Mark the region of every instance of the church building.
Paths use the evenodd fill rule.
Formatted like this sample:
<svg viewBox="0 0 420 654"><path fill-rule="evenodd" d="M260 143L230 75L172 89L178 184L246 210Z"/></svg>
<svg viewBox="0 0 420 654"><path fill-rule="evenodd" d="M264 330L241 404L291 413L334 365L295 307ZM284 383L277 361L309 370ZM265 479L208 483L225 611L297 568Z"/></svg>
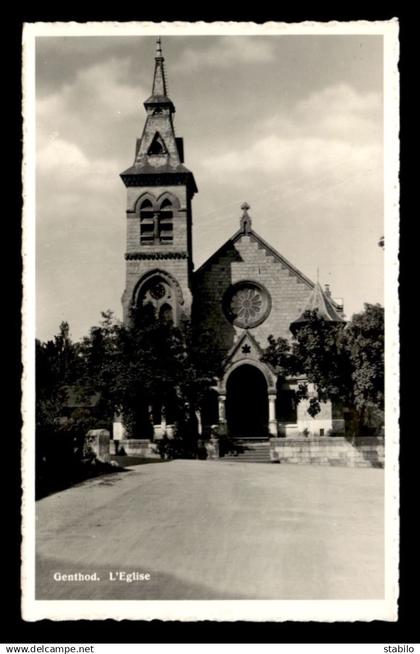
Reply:
<svg viewBox="0 0 420 654"><path fill-rule="evenodd" d="M316 309L326 321L343 322L343 306L332 298L330 292L308 278L253 229L259 225L257 217L251 217L250 207L245 201L232 218L232 236L195 271L193 262L192 241L193 199L198 190L193 174L184 164L183 139L175 135L174 122L175 107L167 92L167 83L160 39L157 39L152 95L144 102L146 118L142 136L137 139L134 163L120 175L127 189L127 220L126 283L122 300L124 321L129 321L132 310L151 304L159 317L172 320L177 325L186 317L215 332L224 362L222 372L214 389L214 400L201 413L202 428L217 424L221 431L233 437L267 439L271 437L318 436L341 433L344 429L343 415L326 402L315 419L307 413L308 401L295 402L295 390L302 379L292 378L279 380L274 369L261 360L268 336L291 338L293 326L305 320L305 310ZM162 413L154 427L156 438L171 431L170 419Z"/></svg>

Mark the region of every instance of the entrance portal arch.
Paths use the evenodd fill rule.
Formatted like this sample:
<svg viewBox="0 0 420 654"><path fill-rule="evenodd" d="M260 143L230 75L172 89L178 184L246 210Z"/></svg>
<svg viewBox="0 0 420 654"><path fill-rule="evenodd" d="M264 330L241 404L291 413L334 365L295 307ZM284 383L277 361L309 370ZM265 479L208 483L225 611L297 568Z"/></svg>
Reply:
<svg viewBox="0 0 420 654"><path fill-rule="evenodd" d="M226 418L228 433L233 437L256 438L267 437L269 432L268 425L269 418L268 411L268 388L266 379L262 371L257 367L247 362L234 368L230 373L226 381Z"/></svg>

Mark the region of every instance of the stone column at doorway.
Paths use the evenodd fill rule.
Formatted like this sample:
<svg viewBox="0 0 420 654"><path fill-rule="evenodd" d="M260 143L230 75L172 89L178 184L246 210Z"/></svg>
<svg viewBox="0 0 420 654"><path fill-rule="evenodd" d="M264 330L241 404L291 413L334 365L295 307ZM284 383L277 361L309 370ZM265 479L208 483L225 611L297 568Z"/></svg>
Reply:
<svg viewBox="0 0 420 654"><path fill-rule="evenodd" d="M268 424L270 436L277 437L277 432L276 405L276 394L271 393L268 395L269 407L269 424Z"/></svg>
<svg viewBox="0 0 420 654"><path fill-rule="evenodd" d="M165 405L162 405L161 410L161 422L160 426L161 426L162 435L167 433L166 432L167 423L166 420L166 409Z"/></svg>
<svg viewBox="0 0 420 654"><path fill-rule="evenodd" d="M224 433L226 429L226 411L225 407L226 399L226 395L222 394L219 394L218 399L218 410L219 416L218 414L219 426Z"/></svg>

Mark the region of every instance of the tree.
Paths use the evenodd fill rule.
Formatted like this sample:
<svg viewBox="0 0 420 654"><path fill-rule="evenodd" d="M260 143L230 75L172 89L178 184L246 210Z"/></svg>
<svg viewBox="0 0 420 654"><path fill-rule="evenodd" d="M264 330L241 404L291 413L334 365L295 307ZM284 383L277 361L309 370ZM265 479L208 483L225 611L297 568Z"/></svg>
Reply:
<svg viewBox="0 0 420 654"><path fill-rule="evenodd" d="M37 424L45 430L48 426L54 428L65 406L67 395L66 386L73 384L79 379L82 373L82 363L79 357L78 347L71 342L69 331L69 326L67 322L61 322L58 333L53 340L42 344L38 339L35 344L36 366L36 414Z"/></svg>
<svg viewBox="0 0 420 654"><path fill-rule="evenodd" d="M315 390L315 396L309 398L308 413L313 417L319 413L320 403L329 400L339 403L354 410L355 416L353 431L360 431L361 427L373 413L380 414L384 404L384 321L383 308L379 305L365 304L365 311L355 315L348 324L327 322L315 312L307 312L306 321L299 329L290 345L286 339L270 337L268 346L264 353L264 359L272 365L282 377L301 375L307 380L298 386L297 399L308 398L308 383L313 383Z"/></svg>
<svg viewBox="0 0 420 654"><path fill-rule="evenodd" d="M83 338L79 347L80 356L83 363L83 374L79 380L80 388L83 397L86 401L89 397L97 396L96 414L99 421L97 426L111 429L114 414L121 410L122 401L119 392L119 386L120 378L124 371L124 363L122 359L121 345L123 341L123 325L114 318L113 312L109 310L101 313L102 319L99 325L91 328L89 336Z"/></svg>
<svg viewBox="0 0 420 654"><path fill-rule="evenodd" d="M83 363L80 357L79 346L71 342L68 323L62 322L54 339L42 344L38 339L35 344L36 364L36 461L37 495L41 496L53 489L61 487L74 477L74 473L80 462L84 435L90 427L90 416L78 409L78 415L69 415L69 389L73 389L83 375Z"/></svg>
<svg viewBox="0 0 420 654"><path fill-rule="evenodd" d="M346 342L348 355L352 370L353 398L354 405L357 410L362 421L372 413L384 410L384 309L379 305L365 304L365 312L354 315L346 330Z"/></svg>
<svg viewBox="0 0 420 654"><path fill-rule="evenodd" d="M111 419L114 412L121 412L129 437L152 437L152 413L170 408L172 417L178 424L185 437L189 432L191 439L196 430L194 426L196 413L208 389L212 386L220 364L220 356L216 347L214 335L199 333L187 322L177 328L169 321L156 319L153 309L145 306L139 315L133 314L131 324L123 325L115 320L111 312L102 313L102 324L91 329L90 336L83 340L82 349L86 373L85 388L92 392L99 392L101 397L100 404L103 415Z"/></svg>

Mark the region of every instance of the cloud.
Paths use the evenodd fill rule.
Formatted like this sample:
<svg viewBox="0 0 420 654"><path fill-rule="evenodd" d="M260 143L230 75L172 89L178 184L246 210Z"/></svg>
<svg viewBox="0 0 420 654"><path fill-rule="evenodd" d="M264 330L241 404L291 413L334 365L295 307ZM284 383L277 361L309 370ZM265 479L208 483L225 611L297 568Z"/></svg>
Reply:
<svg viewBox="0 0 420 654"><path fill-rule="evenodd" d="M198 264L213 252L237 228L241 201L250 202L254 228L312 279L319 265L324 281L332 282L336 293L346 298L346 310L349 314L362 308L361 297L365 301L378 301L382 294L381 277L375 274L383 266L377 242L383 230L383 193L382 108L380 95L358 92L349 85L338 84L322 89L299 100L287 110L279 103L271 115L256 121L246 140L235 142L235 146L226 148L226 144L215 143L211 151L201 158L197 176L203 192L195 201L197 251L202 253ZM212 186L212 196L205 189Z"/></svg>
<svg viewBox="0 0 420 654"><path fill-rule="evenodd" d="M60 215L63 222L69 221L66 212L82 205L84 214L98 210L101 205L105 211L113 198L119 197L118 190L121 185L118 175L128 164L133 152L133 128L125 150L120 126L127 124L129 129L139 116L139 99L145 91L128 83L128 59L111 58L106 61L80 69L74 79L53 93L42 94L37 101L37 199L39 220L48 228L53 220L57 220L57 208L51 198L59 199ZM72 218L72 224L77 219L78 211ZM115 153L120 153L121 159L116 158Z"/></svg>
<svg viewBox="0 0 420 654"><path fill-rule="evenodd" d="M228 68L237 63L247 64L270 62L275 60L275 54L274 43L268 40L257 37L244 37L237 38L221 38L211 43L207 48L198 49L194 49L187 47L180 55L177 61L172 65L172 69L176 72L184 72L187 74L198 69L207 68Z"/></svg>
<svg viewBox="0 0 420 654"><path fill-rule="evenodd" d="M205 158L202 165L210 173L214 176L220 176L221 180L225 179L226 174L240 175L261 173L265 176L284 177L293 169L307 177L320 177L323 173L328 171L338 178L351 170L358 171L362 169L378 170L381 164L381 149L379 145L366 143L355 146L350 143L339 140L325 139L318 137L285 138L275 135L269 135L256 141L242 150L231 151L223 154Z"/></svg>
<svg viewBox="0 0 420 654"><path fill-rule="evenodd" d="M334 261L344 261L356 242L359 260L366 263L372 255L366 244L371 232L374 250L382 231L380 206L382 161L381 98L370 91L364 92L348 83L330 84L304 96L302 89L289 84L286 99L281 85L276 84L278 64L272 40L252 37L201 40L172 59L169 78L176 81L177 133L186 136L187 165L195 174L200 192L194 199L194 260L197 265L237 228L241 201L249 201L255 229L310 276L317 261L338 275ZM104 61L85 64L82 55L63 83L38 87L37 120L37 286L41 337L53 333L62 318L68 318L79 336L98 319L100 309L111 307L119 311L124 272L125 224L124 218L125 190L118 174L132 163L135 141L145 122L141 104L149 94L148 82L152 77L152 63L148 60L144 67L144 87L136 81L140 71L129 57L120 56L113 55ZM344 273L337 283L341 295L350 296L355 277ZM360 274L360 296L366 297L366 275ZM313 242L317 231L324 233L313 253ZM196 70L193 83L187 75ZM208 82L214 68L213 82Z"/></svg>
<svg viewBox="0 0 420 654"><path fill-rule="evenodd" d="M41 174L49 174L54 172L58 168L65 169L66 174L72 171L81 171L85 172L89 166L90 162L80 148L76 145L59 138L53 138L40 147L37 160L38 166L38 172Z"/></svg>
<svg viewBox="0 0 420 654"><path fill-rule="evenodd" d="M72 82L64 85L59 91L39 97L37 101L37 135L41 150L51 138L59 137L70 143L77 143L85 155L91 157L108 155L110 151L118 151L118 125L122 124L133 125L140 115L140 98L144 99L147 95L146 90L129 82L129 69L130 63L128 59L112 58L104 62L95 64L80 70Z"/></svg>
<svg viewBox="0 0 420 654"><path fill-rule="evenodd" d="M286 114L278 112L256 127L254 139L244 147L209 155L202 160L204 174L223 183L229 174L230 183L242 186L249 184L259 188L277 188L284 202L287 197L308 202L316 198L322 205L337 206L356 196L372 196L376 193L381 193L382 173L382 150L380 110L380 97L372 93L364 95L345 85L338 85L320 91L298 102L294 108Z"/></svg>
<svg viewBox="0 0 420 654"><path fill-rule="evenodd" d="M328 139L341 140L351 143L380 142L382 138L382 100L379 93L362 93L357 91L349 85L338 84L310 94L295 104L286 114L284 110L274 113L261 123L261 131L282 134L290 138L307 136L305 137L321 136Z"/></svg>

